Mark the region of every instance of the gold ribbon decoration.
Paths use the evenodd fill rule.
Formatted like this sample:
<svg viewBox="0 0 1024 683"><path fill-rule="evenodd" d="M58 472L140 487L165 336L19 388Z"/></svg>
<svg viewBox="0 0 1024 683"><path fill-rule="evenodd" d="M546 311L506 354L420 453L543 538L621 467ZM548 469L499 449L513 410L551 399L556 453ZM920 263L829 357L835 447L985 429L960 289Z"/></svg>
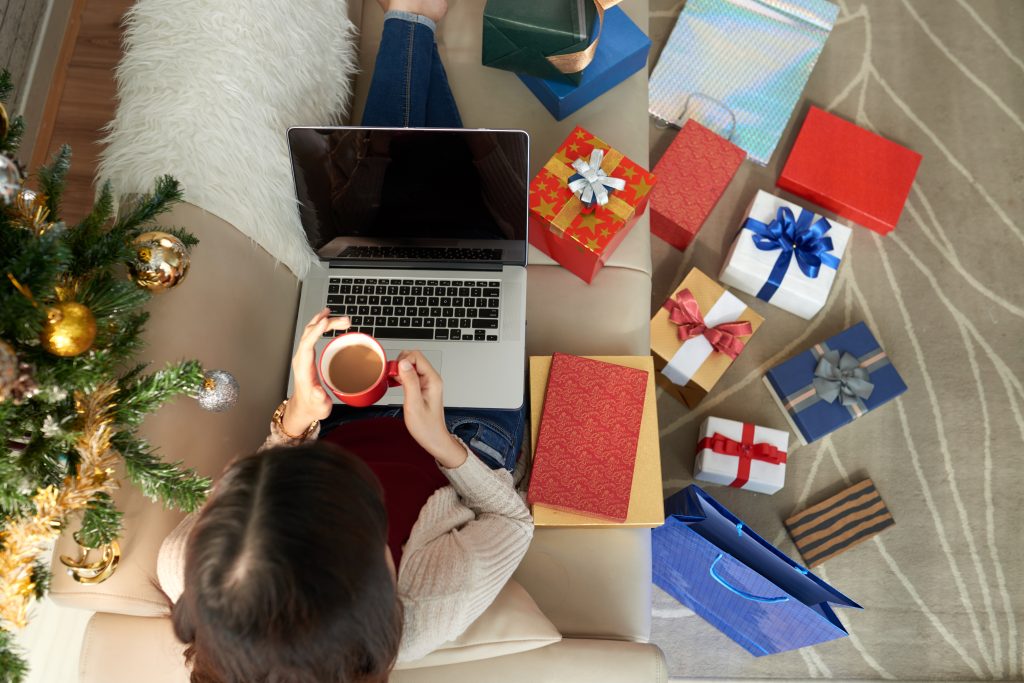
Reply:
<svg viewBox="0 0 1024 683"><path fill-rule="evenodd" d="M547 57L548 61L561 72L566 74L579 72L585 69L593 60L603 29L604 14L606 10L612 8L622 0L593 0L596 9L598 20L598 30L592 42L583 50L571 53L559 55L552 55Z"/></svg>
<svg viewBox="0 0 1024 683"><path fill-rule="evenodd" d="M95 550L102 550L100 560L93 562L88 561L90 553L93 549L81 545L78 559L65 555L60 556L61 563L67 568L67 572L72 579L79 583L86 584L98 584L104 582L115 572L121 557L121 551L118 543L116 540Z"/></svg>
<svg viewBox="0 0 1024 683"><path fill-rule="evenodd" d="M550 222L553 227L560 233L564 234L576 217L588 210L579 197L573 194ZM636 209L616 195L612 194L607 203L601 208L610 212L624 222L629 220ZM558 159L559 154L554 156L545 164L544 169L557 178L563 185L567 184L568 178L576 173L576 169L564 163ZM603 165L607 170L610 175L624 158L622 153L614 149L609 149L604 156Z"/></svg>

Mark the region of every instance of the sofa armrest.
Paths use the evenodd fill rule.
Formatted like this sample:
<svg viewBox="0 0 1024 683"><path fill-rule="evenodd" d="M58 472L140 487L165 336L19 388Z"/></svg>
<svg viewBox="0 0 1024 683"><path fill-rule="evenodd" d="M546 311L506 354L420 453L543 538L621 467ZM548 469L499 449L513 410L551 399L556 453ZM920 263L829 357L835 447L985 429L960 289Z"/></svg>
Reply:
<svg viewBox="0 0 1024 683"><path fill-rule="evenodd" d="M152 313L143 335L146 345L138 359L152 362L151 370L183 358L198 358L205 368L228 370L240 384L239 403L224 413L203 412L195 401L181 396L148 417L139 432L169 461L181 460L207 477L216 477L231 458L254 451L265 439L274 407L284 398L299 294L297 279L274 258L225 221L191 204L180 204L160 219L162 224L188 227L201 242L193 251L189 275L173 290L154 297L146 308ZM112 577L98 585L80 585L66 575L58 559L60 554L74 555L78 547L66 532L55 548L50 596L58 604L101 611L143 615L166 614L169 604L156 584L156 559L161 542L184 515L147 500L135 487L126 482L113 496L124 515L124 532L119 541L123 559Z"/></svg>
<svg viewBox="0 0 1024 683"><path fill-rule="evenodd" d="M501 657L445 666L396 671L389 678L394 683L449 683L453 681L473 681L481 683L575 683L663 683L668 679L663 653L655 645L582 639L565 639L557 643L530 651ZM183 658L184 646L175 639L170 619L128 616L98 613L90 620L82 644L79 668L79 683L188 683L189 677Z"/></svg>

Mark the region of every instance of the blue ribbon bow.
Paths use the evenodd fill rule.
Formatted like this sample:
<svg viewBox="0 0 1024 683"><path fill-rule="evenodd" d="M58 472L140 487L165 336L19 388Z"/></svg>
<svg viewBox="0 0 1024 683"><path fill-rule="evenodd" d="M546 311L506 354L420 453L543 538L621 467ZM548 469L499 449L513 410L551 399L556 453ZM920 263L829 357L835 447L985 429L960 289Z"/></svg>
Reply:
<svg viewBox="0 0 1024 683"><path fill-rule="evenodd" d="M825 236L832 226L823 216L812 223L814 213L802 208L799 218L795 218L791 208L783 206L778 209L776 218L767 224L748 217L742 228L752 231L755 246L762 251L782 250L767 280L756 296L765 301L769 301L781 285L794 254L801 271L809 278L816 278L822 265L836 270L841 260L831 253L833 246L831 238Z"/></svg>

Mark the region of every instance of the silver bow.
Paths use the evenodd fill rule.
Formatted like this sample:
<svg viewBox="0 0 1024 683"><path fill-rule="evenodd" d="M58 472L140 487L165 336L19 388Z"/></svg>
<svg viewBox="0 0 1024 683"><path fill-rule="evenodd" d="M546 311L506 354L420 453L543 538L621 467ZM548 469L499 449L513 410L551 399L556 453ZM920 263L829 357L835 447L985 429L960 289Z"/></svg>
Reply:
<svg viewBox="0 0 1024 683"><path fill-rule="evenodd" d="M626 184L625 180L608 176L601 166L604 155L604 150L595 148L592 152L589 163L580 157L571 164L577 173L569 177L568 188L577 195L583 204L589 206L596 201L599 206L603 206L609 202L609 189L622 190Z"/></svg>
<svg viewBox="0 0 1024 683"><path fill-rule="evenodd" d="M842 405L847 406L855 404L858 398L865 399L869 398L873 390L873 384L869 380L870 376L866 369L861 367L857 358L848 353L833 350L826 353L820 358L814 373L813 386L816 393L825 401L833 403L838 397Z"/></svg>

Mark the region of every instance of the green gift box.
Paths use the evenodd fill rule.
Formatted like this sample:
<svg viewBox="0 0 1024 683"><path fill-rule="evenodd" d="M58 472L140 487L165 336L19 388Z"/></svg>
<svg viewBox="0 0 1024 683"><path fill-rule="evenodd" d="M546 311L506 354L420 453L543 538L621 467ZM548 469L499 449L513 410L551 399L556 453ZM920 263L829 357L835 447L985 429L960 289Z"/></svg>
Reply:
<svg viewBox="0 0 1024 683"><path fill-rule="evenodd" d="M519 0L487 0L483 20L482 61L483 65L574 85L578 85L582 76L582 67L573 72L564 72L570 65L563 65L561 70L549 57L569 55L588 49L597 11L594 0L543 0L538 2ZM589 60L580 58L584 66Z"/></svg>

